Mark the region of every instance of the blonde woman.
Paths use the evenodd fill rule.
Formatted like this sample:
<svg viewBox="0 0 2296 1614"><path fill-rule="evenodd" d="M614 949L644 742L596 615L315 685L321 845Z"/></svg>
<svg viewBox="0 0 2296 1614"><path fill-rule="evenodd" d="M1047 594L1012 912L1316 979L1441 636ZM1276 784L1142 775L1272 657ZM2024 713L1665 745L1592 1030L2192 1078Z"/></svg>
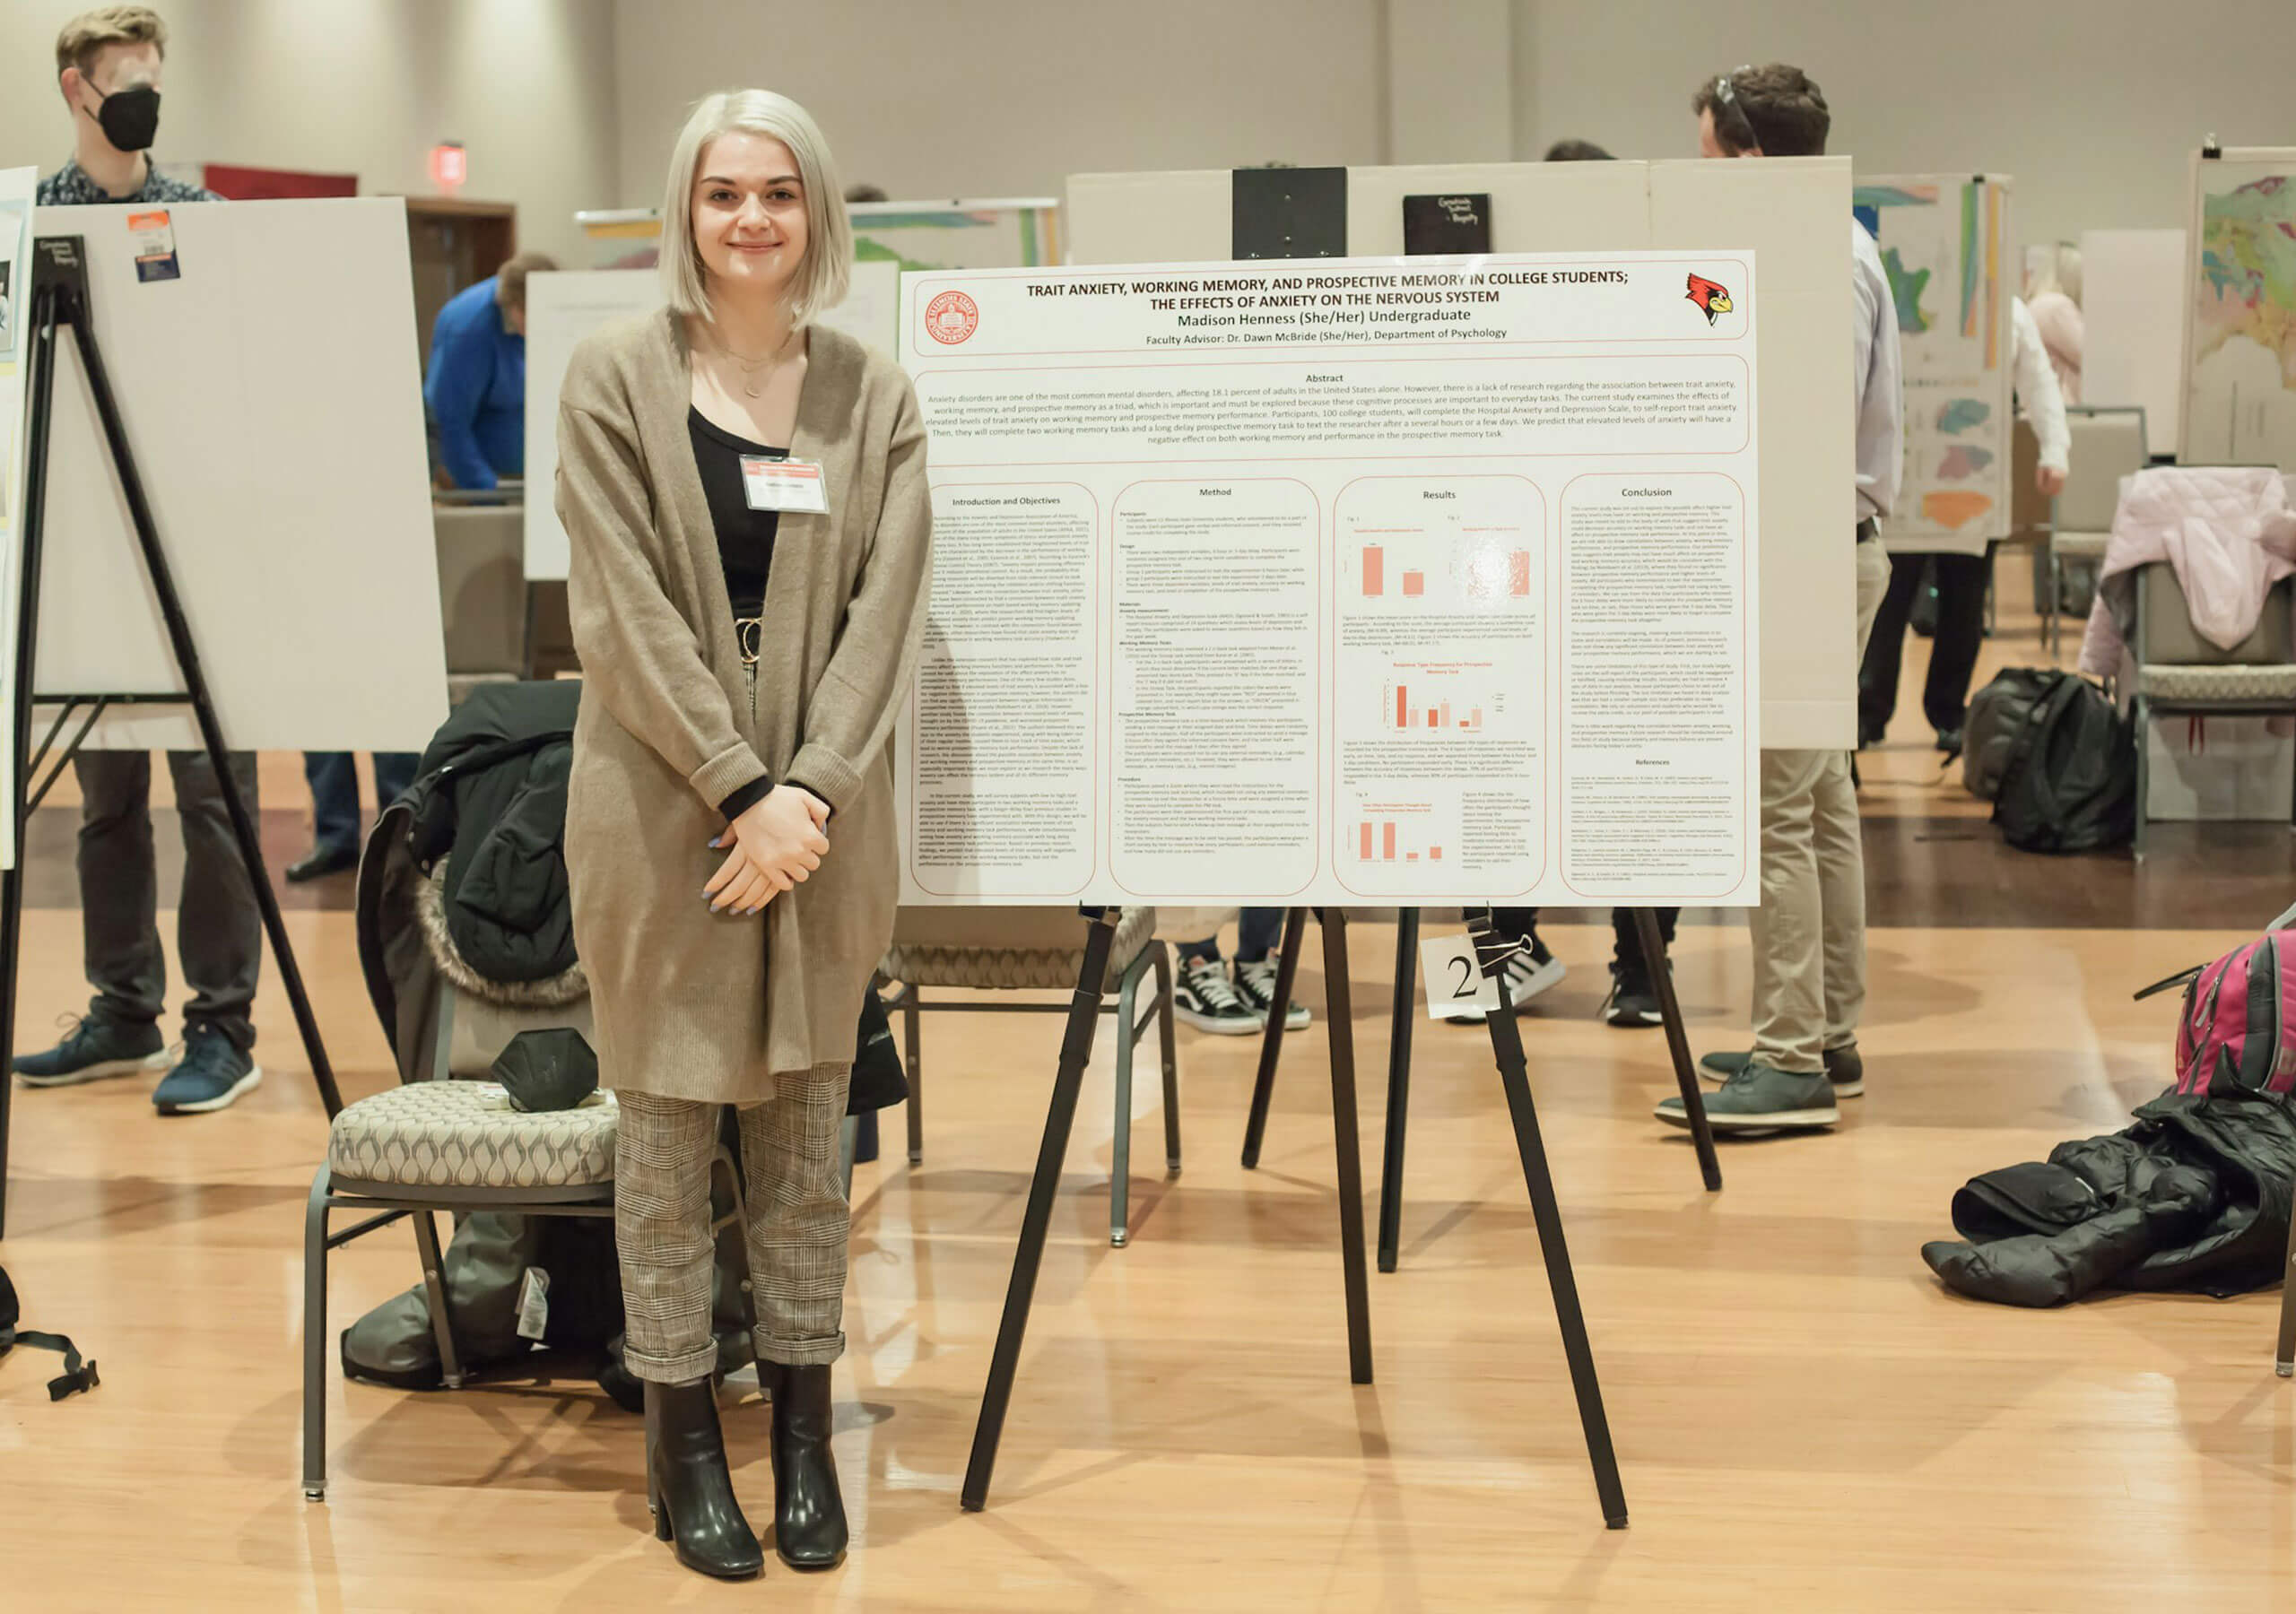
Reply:
<svg viewBox="0 0 2296 1614"><path fill-rule="evenodd" d="M781 95L750 90L705 98L685 125L669 164L660 262L669 308L585 341L572 360L561 395L557 507L572 544L570 605L586 682L569 792L566 842L577 941L591 983L602 1069L621 1099L616 1224L627 1313L626 1366L647 1384L648 1490L658 1533L690 1567L731 1579L758 1573L763 1554L734 1495L713 1398L708 1175L723 1105L738 1106L760 1371L770 1398L776 1552L794 1568L829 1568L842 1559L848 1530L831 1447L830 1366L839 1356L848 1221L836 1150L862 996L891 933L898 851L887 739L922 636L930 530L923 430L909 386L895 364L813 321L845 293L853 243L830 152L809 115Z"/></svg>

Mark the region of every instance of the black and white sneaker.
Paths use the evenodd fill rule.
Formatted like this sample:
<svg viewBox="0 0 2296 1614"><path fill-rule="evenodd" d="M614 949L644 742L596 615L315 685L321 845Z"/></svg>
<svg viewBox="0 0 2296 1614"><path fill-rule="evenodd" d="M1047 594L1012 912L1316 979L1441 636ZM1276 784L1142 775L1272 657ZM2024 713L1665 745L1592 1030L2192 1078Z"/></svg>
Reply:
<svg viewBox="0 0 2296 1614"><path fill-rule="evenodd" d="M1263 1028L1274 999L1277 963L1273 958L1252 961L1238 960L1235 967L1234 988L1239 998L1258 1019ZM1283 1021L1286 1031L1304 1030L1311 1022L1311 1013L1306 1006L1294 1001L1288 1005Z"/></svg>
<svg viewBox="0 0 2296 1614"><path fill-rule="evenodd" d="M1607 1024L1618 1028L1641 1028L1663 1026L1663 1011L1649 974L1639 966L1631 968L1614 962L1612 967L1613 990L1603 1012Z"/></svg>
<svg viewBox="0 0 2296 1614"><path fill-rule="evenodd" d="M1175 1012L1181 1022L1213 1035L1247 1036L1255 1034L1264 1029L1264 1019L1239 998L1221 959L1187 958L1181 959L1174 993Z"/></svg>
<svg viewBox="0 0 2296 1614"><path fill-rule="evenodd" d="M1509 1004L1518 1009L1532 999L1543 994L1566 978L1568 969L1533 933L1521 940L1501 968ZM1439 1018L1457 1023L1482 1024L1487 1017L1483 1009L1469 1004L1447 1009Z"/></svg>

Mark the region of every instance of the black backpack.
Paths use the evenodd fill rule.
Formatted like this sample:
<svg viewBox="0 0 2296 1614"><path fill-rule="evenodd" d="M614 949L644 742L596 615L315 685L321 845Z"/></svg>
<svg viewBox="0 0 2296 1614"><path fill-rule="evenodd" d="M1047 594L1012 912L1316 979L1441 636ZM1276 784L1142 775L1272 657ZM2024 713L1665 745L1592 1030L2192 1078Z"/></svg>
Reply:
<svg viewBox="0 0 2296 1614"><path fill-rule="evenodd" d="M2000 672L1970 699L1965 722L1961 764L1963 785L1971 795L1988 802L1996 799L2010 753L2029 717L2064 675L2050 669L2013 668Z"/></svg>
<svg viewBox="0 0 2296 1614"><path fill-rule="evenodd" d="M2074 673L2058 672L2018 732L2004 766L1992 818L2011 847L2056 855L2117 847L2131 840L2135 828L2136 758L2133 729L2101 690Z"/></svg>
<svg viewBox="0 0 2296 1614"><path fill-rule="evenodd" d="M4 1268L0 1270L0 1358L18 1344L56 1350L63 1355L65 1371L61 1376L48 1381L48 1388L52 1401L60 1401L74 1393L92 1389L100 1383L95 1361L84 1361L69 1338L64 1336L18 1328L21 1305Z"/></svg>

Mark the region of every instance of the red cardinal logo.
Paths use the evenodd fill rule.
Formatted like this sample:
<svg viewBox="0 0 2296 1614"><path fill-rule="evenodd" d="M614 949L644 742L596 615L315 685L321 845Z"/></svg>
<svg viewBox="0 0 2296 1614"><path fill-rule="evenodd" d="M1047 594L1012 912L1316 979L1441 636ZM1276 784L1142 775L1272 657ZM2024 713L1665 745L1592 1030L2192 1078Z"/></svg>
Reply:
<svg viewBox="0 0 2296 1614"><path fill-rule="evenodd" d="M1727 289L1718 282L1692 273L1687 276L1687 297L1705 313L1711 326L1719 314L1733 311L1734 305Z"/></svg>

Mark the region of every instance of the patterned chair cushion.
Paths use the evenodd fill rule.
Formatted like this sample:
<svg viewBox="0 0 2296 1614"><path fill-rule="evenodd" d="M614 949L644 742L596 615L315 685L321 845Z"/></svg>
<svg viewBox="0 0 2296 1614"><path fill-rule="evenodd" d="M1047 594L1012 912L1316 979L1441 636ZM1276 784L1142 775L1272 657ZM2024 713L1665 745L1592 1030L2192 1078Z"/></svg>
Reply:
<svg viewBox="0 0 2296 1614"><path fill-rule="evenodd" d="M1074 947L965 945L938 941L927 942L905 940L898 933L879 968L887 978L913 985L944 987L1062 990L1074 988L1083 960L1083 921L1070 913L1065 921L1079 940ZM1152 943L1157 922L1157 909L1135 907L1124 910L1112 943L1109 978L1113 982ZM984 932L994 934L994 923L984 923Z"/></svg>
<svg viewBox="0 0 2296 1614"><path fill-rule="evenodd" d="M327 1158L333 1175L357 1182L420 1187L520 1189L611 1184L613 1176L619 1109L611 1092L600 1092L573 1110L530 1114L514 1109L499 1083L450 1080L411 1082L346 1106L332 1124Z"/></svg>
<svg viewBox="0 0 2296 1614"><path fill-rule="evenodd" d="M2155 700L2181 703L2296 702L2296 664L2188 665L2146 664L2138 668L2139 691Z"/></svg>

